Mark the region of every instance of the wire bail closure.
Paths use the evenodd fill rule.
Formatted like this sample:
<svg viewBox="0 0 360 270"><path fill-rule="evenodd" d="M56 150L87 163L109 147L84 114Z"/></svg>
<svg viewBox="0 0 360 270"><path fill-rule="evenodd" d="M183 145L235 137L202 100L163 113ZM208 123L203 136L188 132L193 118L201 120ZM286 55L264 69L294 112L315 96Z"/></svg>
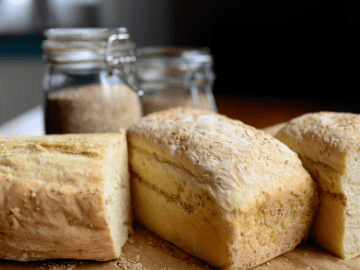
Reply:
<svg viewBox="0 0 360 270"><path fill-rule="evenodd" d="M198 63L206 63L203 67L199 65L195 68L191 68L186 72L184 80L184 84L185 88L189 90L193 100L195 108L201 108L201 105L198 86L201 85L204 87L204 92L209 102L212 111L217 112L217 109L214 97L213 98L212 90L214 82L216 76L211 70L211 65L209 61L211 57L207 55L195 55L196 59Z"/></svg>
<svg viewBox="0 0 360 270"><path fill-rule="evenodd" d="M127 84L136 89L137 89L136 85L135 80L132 75L136 72L136 57L135 50L133 44L129 41L130 35L126 32L122 32L110 35L107 41L105 52L105 61L108 74L110 75L114 74L114 69L120 70L120 74L116 74L122 77ZM117 56L112 54L113 45L115 41L119 41L124 43L122 49L116 51Z"/></svg>

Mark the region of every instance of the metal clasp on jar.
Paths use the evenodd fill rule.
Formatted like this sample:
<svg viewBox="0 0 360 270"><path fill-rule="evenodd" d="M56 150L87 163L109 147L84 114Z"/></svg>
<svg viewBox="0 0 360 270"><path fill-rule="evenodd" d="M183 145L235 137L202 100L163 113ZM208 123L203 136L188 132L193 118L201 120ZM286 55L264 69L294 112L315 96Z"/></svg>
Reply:
<svg viewBox="0 0 360 270"><path fill-rule="evenodd" d="M190 91L194 104L195 108L201 108L201 103L199 95L199 89L202 88L202 90L209 102L210 108L213 112L218 112L214 97L212 91L214 81L216 76L211 69L211 63L212 59L210 55L195 55L186 59L190 62L197 63L194 68L189 68L185 74L184 83L185 88Z"/></svg>
<svg viewBox="0 0 360 270"><path fill-rule="evenodd" d="M136 82L134 78L134 74L136 71L136 58L134 46L130 41L130 37L125 27L118 29L119 33L111 35L108 39L107 44L105 50L105 60L107 71L110 75L114 74L114 71L120 71L120 74L118 74L124 81L126 83L133 88L137 88L136 86ZM116 41L120 41L120 43L114 49L114 44Z"/></svg>

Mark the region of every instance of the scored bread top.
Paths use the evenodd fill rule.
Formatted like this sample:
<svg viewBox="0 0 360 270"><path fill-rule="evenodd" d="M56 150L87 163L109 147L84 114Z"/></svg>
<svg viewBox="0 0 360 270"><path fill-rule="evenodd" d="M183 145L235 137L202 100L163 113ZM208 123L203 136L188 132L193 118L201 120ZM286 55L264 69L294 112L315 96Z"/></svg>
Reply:
<svg viewBox="0 0 360 270"><path fill-rule="evenodd" d="M176 107L168 110L150 114L131 126L127 131L129 147L137 147L146 151L153 155L158 159L171 162L176 165L184 168L197 177L199 183L219 205L222 210L235 212L240 211L254 210L257 204L266 201L266 197L280 189L291 190L307 181L313 181L303 167L296 154L285 145L267 133L245 124L240 121L231 119L225 116L210 112L186 107Z"/></svg>
<svg viewBox="0 0 360 270"><path fill-rule="evenodd" d="M303 156L310 158L316 162L321 162L328 165L339 172L344 172L346 161L346 156L349 151L358 150L360 143L360 115L350 113L330 112L323 111L323 112L308 113L295 118L286 123L282 129L277 132L276 137L287 145L293 150Z"/></svg>

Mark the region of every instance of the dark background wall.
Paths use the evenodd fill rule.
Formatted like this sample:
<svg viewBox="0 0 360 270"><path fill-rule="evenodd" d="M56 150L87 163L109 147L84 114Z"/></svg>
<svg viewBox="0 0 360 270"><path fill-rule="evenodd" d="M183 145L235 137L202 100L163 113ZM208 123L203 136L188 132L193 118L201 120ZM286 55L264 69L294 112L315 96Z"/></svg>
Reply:
<svg viewBox="0 0 360 270"><path fill-rule="evenodd" d="M155 0L151 1L133 0L109 0L105 1L91 0L64 1L46 0L33 0L29 22L7 24L0 5L0 65L12 59L22 60L29 59L41 60L42 30L51 27L127 27L133 40L139 47L153 45L172 45L202 47L209 47L214 57L214 69L217 76L214 87L214 96L267 97L277 99L305 100L305 102L317 104L324 103L332 105L324 108L360 113L359 99L357 93L358 86L360 35L360 0L216 0ZM14 91L12 87L4 88L4 83L0 88L1 99L9 99ZM41 89L23 90L19 88L17 96L22 96L21 91L35 91L37 96L41 96ZM2 4L11 0L0 0ZM14 32L9 26L16 26ZM7 25L7 30L1 27ZM41 73L37 78L41 80Z"/></svg>
<svg viewBox="0 0 360 270"><path fill-rule="evenodd" d="M204 46L209 46L214 55L217 78L215 89L216 94L228 94L306 97L335 100L345 100L351 102L356 96L352 90L358 89L358 77L360 34L360 1L335 0L295 0L291 1L281 0L249 0L235 1L229 0L219 1L210 0L206 1L172 1L172 24L173 30L171 40L172 44L180 44Z"/></svg>

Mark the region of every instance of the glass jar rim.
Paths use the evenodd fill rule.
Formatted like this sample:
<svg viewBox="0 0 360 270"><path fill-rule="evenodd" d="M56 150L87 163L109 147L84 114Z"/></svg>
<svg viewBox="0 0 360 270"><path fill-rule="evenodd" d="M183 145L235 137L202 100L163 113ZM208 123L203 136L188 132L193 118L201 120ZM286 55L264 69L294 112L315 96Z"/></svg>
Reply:
<svg viewBox="0 0 360 270"><path fill-rule="evenodd" d="M43 59L57 68L64 69L68 68L75 69L82 66L85 68L90 66L96 68L105 68L113 63L107 63L106 57L109 56L116 59L126 59L130 57L132 62L134 61L133 52L135 45L130 39L127 29L128 28L123 27L119 28L51 28L44 31L44 35L47 39L43 40L42 47L44 54Z"/></svg>
<svg viewBox="0 0 360 270"><path fill-rule="evenodd" d="M178 46L143 46L145 47L141 47L137 48L138 53L142 56L154 56L158 55L169 56L173 56L177 57L182 56L188 54L206 54L210 53L210 51L207 47L201 48L203 47L198 47Z"/></svg>
<svg viewBox="0 0 360 270"><path fill-rule="evenodd" d="M141 61L145 61L153 59L156 59L156 61L165 62L174 61L197 62L212 62L212 56L209 48L205 47L201 48L197 47L177 46L148 46L146 47L142 47L136 48L136 54L138 62L141 66Z"/></svg>
<svg viewBox="0 0 360 270"><path fill-rule="evenodd" d="M65 53L70 51L93 50L103 50L107 46L108 40L112 35L122 35L122 43L118 40L114 43L113 47L124 44L125 43L129 43L130 37L128 33L126 28L118 28L114 29L104 28L51 28L44 31L44 35L47 39L42 42L42 48L44 52L54 52Z"/></svg>
<svg viewBox="0 0 360 270"><path fill-rule="evenodd" d="M107 28L52 28L48 29L43 32L44 36L48 39L56 41L88 41L107 40L111 34L116 34L121 33L128 34L127 28L122 27L120 28L113 28L115 29Z"/></svg>

